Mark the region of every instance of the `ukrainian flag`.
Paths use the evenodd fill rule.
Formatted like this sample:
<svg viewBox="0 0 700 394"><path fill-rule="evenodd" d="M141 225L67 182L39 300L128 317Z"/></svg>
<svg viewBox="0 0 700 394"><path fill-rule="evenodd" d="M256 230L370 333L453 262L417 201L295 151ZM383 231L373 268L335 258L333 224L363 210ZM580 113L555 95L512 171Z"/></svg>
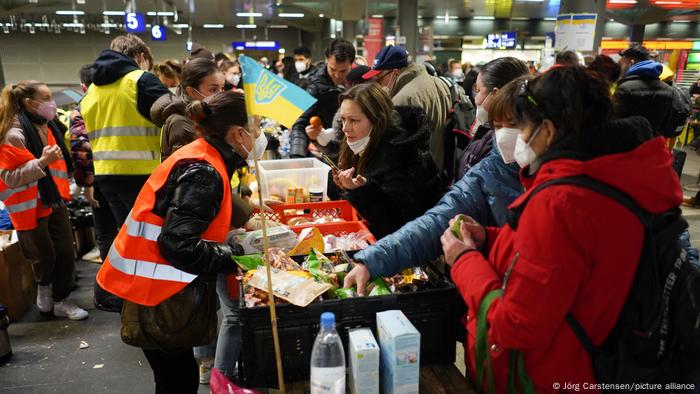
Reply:
<svg viewBox="0 0 700 394"><path fill-rule="evenodd" d="M239 56L243 77L247 111L249 115L258 115L271 118L290 129L301 114L318 101L302 89L278 76L264 69L252 58L245 56Z"/></svg>

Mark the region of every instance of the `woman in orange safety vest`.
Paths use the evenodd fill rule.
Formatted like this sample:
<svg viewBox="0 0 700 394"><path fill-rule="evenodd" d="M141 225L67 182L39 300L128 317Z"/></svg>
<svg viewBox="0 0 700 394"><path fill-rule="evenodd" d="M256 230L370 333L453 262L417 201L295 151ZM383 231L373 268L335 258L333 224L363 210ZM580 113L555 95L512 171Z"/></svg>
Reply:
<svg viewBox="0 0 700 394"><path fill-rule="evenodd" d="M73 287L75 266L72 229L65 202L70 201L69 178L72 169L69 152L65 145L62 131L54 121L56 117L56 106L50 90L45 84L35 81L24 81L4 87L0 104L0 198L8 211L12 223L17 232L20 246L24 256L32 262L35 278L38 282L37 306L40 312L77 320L89 317L86 311L65 300Z"/></svg>
<svg viewBox="0 0 700 394"><path fill-rule="evenodd" d="M217 274L235 272L236 266L231 257L242 252L243 248L227 239L232 213L230 180L233 173L256 155L260 156L266 147L259 142L260 132L249 127L243 93L223 92L189 104L187 114L195 123L198 131L202 137L176 151L155 170L142 189L130 214L116 238L108 255L97 276L98 283L106 290L126 300L124 310L134 304L147 307L159 305L188 287L201 286L204 281L211 288L215 287ZM157 393L196 393L199 385L199 371L191 347L211 342L199 338L196 343L182 343L176 348L164 348L160 346L144 346L143 350L153 370ZM215 306L215 293L210 291L211 299ZM216 319L213 318L213 333L216 333ZM160 327L164 332L169 327Z"/></svg>

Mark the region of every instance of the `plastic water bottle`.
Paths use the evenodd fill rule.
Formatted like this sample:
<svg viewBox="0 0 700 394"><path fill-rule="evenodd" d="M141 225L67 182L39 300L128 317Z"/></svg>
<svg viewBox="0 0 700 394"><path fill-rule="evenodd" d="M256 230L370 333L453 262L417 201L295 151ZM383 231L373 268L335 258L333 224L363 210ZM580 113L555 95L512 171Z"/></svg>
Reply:
<svg viewBox="0 0 700 394"><path fill-rule="evenodd" d="M335 315L330 312L326 312L321 315L321 328L313 347L311 358L311 394L344 394L346 390L345 361L345 355L343 346L340 338L335 328Z"/></svg>

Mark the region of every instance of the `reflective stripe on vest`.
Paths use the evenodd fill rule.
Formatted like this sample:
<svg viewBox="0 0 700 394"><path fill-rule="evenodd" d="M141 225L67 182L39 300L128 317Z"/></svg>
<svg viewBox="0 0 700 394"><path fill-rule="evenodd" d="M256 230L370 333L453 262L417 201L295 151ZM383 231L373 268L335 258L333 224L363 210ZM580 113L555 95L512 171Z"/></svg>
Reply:
<svg viewBox="0 0 700 394"><path fill-rule="evenodd" d="M107 127L93 132L90 136L90 140L93 141L103 137L132 137L147 136L151 137L160 135L160 129L155 128L128 126L121 127Z"/></svg>
<svg viewBox="0 0 700 394"><path fill-rule="evenodd" d="M69 178L69 175L67 171L67 166L63 155L61 153L61 158L55 161L48 166L48 172L52 177L53 180L62 199L66 201L71 201ZM52 132L49 130L47 138L47 145L52 146L57 145L57 142L54 137Z"/></svg>
<svg viewBox="0 0 700 394"><path fill-rule="evenodd" d="M50 215L52 211L50 207L45 207L41 204L38 189L38 182L34 181L27 184L11 188L0 180L0 198L5 205L14 228L19 231L32 230L36 228L38 219ZM4 142L0 147L0 170L11 172L16 170L28 162L37 159L26 148L13 146Z"/></svg>
<svg viewBox="0 0 700 394"><path fill-rule="evenodd" d="M162 230L162 226L155 225L150 223L137 221L133 219L130 213L125 223L127 234L133 237L140 237L152 241L156 242Z"/></svg>
<svg viewBox="0 0 700 394"><path fill-rule="evenodd" d="M113 245L110 250L108 256L110 265L114 268L126 274L140 277L148 279L173 281L187 284L193 281L197 276L182 271L170 265L141 260L123 258Z"/></svg>
<svg viewBox="0 0 700 394"><path fill-rule="evenodd" d="M14 214L36 208L38 201L37 199L27 201L13 204L6 204L6 208L10 214Z"/></svg>
<svg viewBox="0 0 700 394"><path fill-rule="evenodd" d="M175 164L182 160L196 160L205 161L214 167L221 178L224 192L219 213L200 236L202 240L220 243L224 243L231 221L231 191L226 167L221 156L215 148L201 138L177 151L161 164L148 179L138 196L133 208L114 241L109 253L97 275L97 282L106 290L113 294L140 305L155 306L180 291L198 276L183 271L173 266L162 256L157 242L162 230L164 219L152 212L156 204L156 192L164 187Z"/></svg>
<svg viewBox="0 0 700 394"><path fill-rule="evenodd" d="M137 105L138 81L144 72L140 70L134 70L111 84L98 86L92 83L81 103L81 111L85 124L86 132L92 149L95 175L150 175L160 163L160 129L148 119L139 113Z"/></svg>
<svg viewBox="0 0 700 394"><path fill-rule="evenodd" d="M31 187L34 187L38 185L37 181L24 185L14 188L8 188L0 193L0 200L4 201L9 198L12 194L26 190Z"/></svg>
<svg viewBox="0 0 700 394"><path fill-rule="evenodd" d="M102 151L100 152L93 152L93 159L97 161L102 160L152 160L157 157L155 153L151 151Z"/></svg>
<svg viewBox="0 0 700 394"><path fill-rule="evenodd" d="M67 171L57 170L56 170L49 168L49 172L53 177L57 177L63 179L68 179L70 178Z"/></svg>

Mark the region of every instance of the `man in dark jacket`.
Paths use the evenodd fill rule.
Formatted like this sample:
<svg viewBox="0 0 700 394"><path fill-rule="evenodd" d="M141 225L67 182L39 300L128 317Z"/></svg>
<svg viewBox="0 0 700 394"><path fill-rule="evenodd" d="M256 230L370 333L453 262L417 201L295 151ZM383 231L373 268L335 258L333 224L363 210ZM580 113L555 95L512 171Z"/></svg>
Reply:
<svg viewBox="0 0 700 394"><path fill-rule="evenodd" d="M440 171L444 169L444 134L445 122L449 111L452 107L452 100L449 87L437 77L431 76L422 64L410 64L408 60L409 52L404 48L390 45L382 49L377 56L375 64L371 70L362 77L366 79L374 79L387 89L395 106L417 106L424 110L427 117L433 125L430 142L430 152Z"/></svg>
<svg viewBox="0 0 700 394"><path fill-rule="evenodd" d="M666 137L673 137L678 135L687 121L688 114L684 117L685 100L679 92L659 79L664 65L650 60L650 55L647 49L640 45L634 45L621 52L620 65L622 69L622 78L619 82L613 98L614 108L616 116L622 118L636 115L645 117L651 124L655 135L662 135Z"/></svg>
<svg viewBox="0 0 700 394"><path fill-rule="evenodd" d="M308 79L310 75L312 75L316 69L316 66L314 66L311 57L311 52L308 48L304 47L296 47L293 52L293 56L297 73L296 75L297 77L294 83L298 83L297 81L301 79Z"/></svg>
<svg viewBox="0 0 700 394"><path fill-rule="evenodd" d="M290 136L290 156L294 158L309 156L308 146L310 141L315 141L323 129L332 127L333 118L339 107L338 97L345 88L347 74L350 70L355 57L355 49L349 41L338 39L333 41L325 53L326 57L326 64L320 65L315 72L309 78L309 84L306 89L307 93L319 100L300 116L292 128ZM318 116L322 123L322 128L311 128L309 121L314 116Z"/></svg>

